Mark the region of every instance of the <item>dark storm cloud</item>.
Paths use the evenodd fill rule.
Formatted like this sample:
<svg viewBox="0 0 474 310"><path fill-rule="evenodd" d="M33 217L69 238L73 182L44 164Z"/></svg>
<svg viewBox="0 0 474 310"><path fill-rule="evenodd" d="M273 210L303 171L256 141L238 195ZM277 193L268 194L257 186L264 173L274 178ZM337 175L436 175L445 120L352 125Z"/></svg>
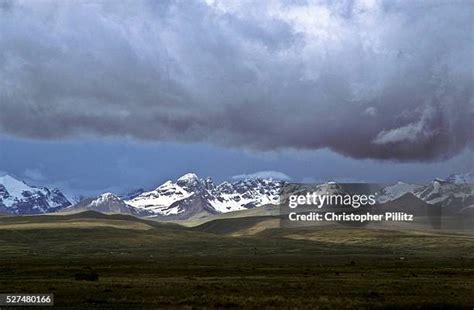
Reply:
<svg viewBox="0 0 474 310"><path fill-rule="evenodd" d="M89 134L104 136L126 136L149 140L186 142L199 141L221 145L262 150L328 148L350 157L404 160L434 160L448 158L473 145L474 120L473 77L473 4L468 1L392 1L386 2L358 1L258 1L254 2L234 1L162 1L158 2L136 1L0 1L0 131L10 135L44 139L66 138Z"/></svg>

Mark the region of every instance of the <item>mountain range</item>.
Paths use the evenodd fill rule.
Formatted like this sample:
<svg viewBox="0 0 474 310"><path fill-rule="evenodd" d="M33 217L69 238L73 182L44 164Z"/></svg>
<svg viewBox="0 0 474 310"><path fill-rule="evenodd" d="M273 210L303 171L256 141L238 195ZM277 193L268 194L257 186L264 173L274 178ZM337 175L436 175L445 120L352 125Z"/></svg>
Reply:
<svg viewBox="0 0 474 310"><path fill-rule="evenodd" d="M260 207L266 205L279 203L279 192L283 182L278 180L268 179L250 179L240 180L233 182L226 182L216 185L211 178L202 179L192 173L188 173L179 178L174 182L170 180L164 183L152 191L141 193L135 196L128 196L125 202L141 212L147 213L151 216L170 219L186 219L194 216L232 212Z"/></svg>
<svg viewBox="0 0 474 310"><path fill-rule="evenodd" d="M211 178L199 178L196 174L188 173L179 178L175 181L169 180L151 191L139 190L127 195L119 196L112 193L105 193L96 197L84 199L77 203L71 203L59 189L51 189L44 187L31 186L11 176L7 175L0 177L0 213L17 214L37 214L59 212L76 212L90 210L98 211L104 213L120 213L143 217L152 217L160 219L173 220L187 219L237 211L247 210L264 206L278 205L281 189L288 182L272 179L252 178L215 184ZM420 185L400 182L388 185L380 185L378 190L374 193L379 204L386 204L404 197L404 201L417 199L427 204L440 206L455 213L474 213L474 174L460 174L450 176L444 179L438 178L426 184ZM323 191L328 190L330 183L324 183L318 187Z"/></svg>
<svg viewBox="0 0 474 310"><path fill-rule="evenodd" d="M71 206L71 203L59 189L54 188L50 189L46 187L31 186L8 175L0 176L0 213L5 213L21 215L24 214L38 214L55 212Z"/></svg>

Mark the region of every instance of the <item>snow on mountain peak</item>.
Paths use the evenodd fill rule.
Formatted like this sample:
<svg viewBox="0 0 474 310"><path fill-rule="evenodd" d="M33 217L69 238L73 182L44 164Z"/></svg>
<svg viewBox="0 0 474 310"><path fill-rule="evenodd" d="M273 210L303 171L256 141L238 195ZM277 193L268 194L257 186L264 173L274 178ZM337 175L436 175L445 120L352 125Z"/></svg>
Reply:
<svg viewBox="0 0 474 310"><path fill-rule="evenodd" d="M196 174L192 173L188 173L182 176L177 179L177 182L194 182L199 180L198 176Z"/></svg>
<svg viewBox="0 0 474 310"><path fill-rule="evenodd" d="M63 194L58 189L50 189L43 187L30 186L23 182L9 175L4 175L0 177L0 209L5 209L8 213L19 214L36 214L55 211L68 206L71 204Z"/></svg>
<svg viewBox="0 0 474 310"><path fill-rule="evenodd" d="M172 210L169 208L173 203L190 197L195 193L186 188L190 183L194 183L197 178L196 174L188 174L178 179L177 184L171 181L167 181L152 191L144 192L130 200L127 200L126 203L138 209L142 209L159 214L171 215L180 213L183 210L174 209Z"/></svg>
<svg viewBox="0 0 474 310"><path fill-rule="evenodd" d="M402 182L398 182L395 184L391 185L384 188L378 193L377 194L377 201L380 203L384 203L399 198L408 193L413 193L421 187L418 185L410 184Z"/></svg>
<svg viewBox="0 0 474 310"><path fill-rule="evenodd" d="M188 173L177 179L176 182L168 181L152 191L143 193L133 199L126 201L129 205L138 208L145 209L161 216L188 216L191 211L195 213L202 212L220 213L246 209L261 206L267 204L278 204L278 196L281 183L270 180L254 179L239 180L233 183L228 182L224 182L216 186L211 178L200 179L195 173Z"/></svg>
<svg viewBox="0 0 474 310"><path fill-rule="evenodd" d="M474 189L473 174L471 173L456 175L454 174L445 179L437 178L414 193L419 198L430 204L437 204L446 205L456 200L458 204L463 204L470 199L474 199Z"/></svg>
<svg viewBox="0 0 474 310"><path fill-rule="evenodd" d="M169 180L167 180L167 181L163 183L163 184L158 187L159 188L164 188L169 187L173 185L173 181Z"/></svg>
<svg viewBox="0 0 474 310"><path fill-rule="evenodd" d="M282 188L286 181L272 178L249 177L215 184L211 178L199 178L195 173L186 173L175 181L169 180L152 191L145 192L141 190L122 198L110 192L105 193L93 199L84 200L83 205L77 204L82 208L94 208L101 212L123 212L140 216L159 216L177 219L184 219L197 215L222 213L278 204ZM446 178L437 178L424 185L418 185L399 182L385 187L377 192L377 201L382 204L399 198L409 193L430 204L437 204L448 205L453 201L462 206L472 205L474 198L474 173L454 174ZM64 209L72 204L59 190L42 187L31 186L9 175L2 175L0 179L0 210L15 214L35 214L53 212ZM317 191L321 193L338 193L341 189L337 183L329 182L318 186Z"/></svg>
<svg viewBox="0 0 474 310"><path fill-rule="evenodd" d="M449 176L446 180L446 181L451 182L457 184L462 184L466 183L470 184L474 184L474 173L466 173L462 174L453 174Z"/></svg>
<svg viewBox="0 0 474 310"><path fill-rule="evenodd" d="M106 202L111 201L121 201L121 198L114 194L109 192L107 192L100 195L94 200L91 203L91 205L99 205Z"/></svg>
<svg viewBox="0 0 474 310"><path fill-rule="evenodd" d="M126 214L137 216L146 216L153 215L145 210L138 209L131 206L127 204L118 196L110 192L106 192L94 198L88 198L83 200L77 204L73 205L61 210L61 212L80 212L88 210L91 210L107 214L113 214L117 213Z"/></svg>
<svg viewBox="0 0 474 310"><path fill-rule="evenodd" d="M6 189L10 195L11 196L17 196L21 197L23 192L31 190L32 188L22 181L20 181L15 178L14 178L7 174L1 177L0 178L0 184L2 184Z"/></svg>

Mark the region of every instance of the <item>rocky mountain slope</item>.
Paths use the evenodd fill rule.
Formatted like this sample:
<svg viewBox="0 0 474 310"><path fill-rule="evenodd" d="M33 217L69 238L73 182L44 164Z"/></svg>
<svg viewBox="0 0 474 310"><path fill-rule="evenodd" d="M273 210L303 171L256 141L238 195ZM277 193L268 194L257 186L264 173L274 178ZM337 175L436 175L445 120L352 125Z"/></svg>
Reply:
<svg viewBox="0 0 474 310"><path fill-rule="evenodd" d="M234 182L224 182L216 186L211 178L203 179L199 178L195 174L189 173L179 178L176 182L168 181L152 191L145 192L131 199L126 201L126 203L138 209L153 213L154 216L180 219L187 218L200 214L214 214L249 209L269 204L278 204L279 192L282 182L270 179L251 179L241 180Z"/></svg>
<svg viewBox="0 0 474 310"><path fill-rule="evenodd" d="M67 207L60 211L64 213L71 213L87 211L93 211L100 212L106 214L114 214L118 213L123 214L127 214L137 216L148 216L152 215L152 213L142 210L135 208L125 203L121 198L116 195L112 193L104 193L94 198L90 198L84 199L78 203L74 205Z"/></svg>
<svg viewBox="0 0 474 310"><path fill-rule="evenodd" d="M423 187L420 185L404 183L405 182L397 182L397 183L383 188L381 191L377 192L377 203L384 203L395 200L409 193L413 193Z"/></svg>
<svg viewBox="0 0 474 310"><path fill-rule="evenodd" d="M0 177L0 213L19 214L36 214L56 212L60 211L69 212L92 210L104 213L121 213L144 217L154 217L171 220L194 218L237 211L243 211L264 206L278 205L285 182L271 179L246 179L216 184L209 178L203 179L192 173L188 173L174 181L169 180L151 191L139 190L129 195L121 197L111 193L105 193L96 197L85 199L73 205L58 189L51 189L44 187L31 186L8 175ZM472 174L452 175L444 179L436 179L424 185L411 184L400 182L387 186L379 186L376 195L378 203L385 204L395 201L409 194L427 204L440 206L449 213L472 212L474 204L474 178ZM316 185L300 185L296 184L285 188L294 194L294 185L297 191L316 190L321 194L328 193L336 193L341 190L341 186L333 182Z"/></svg>
<svg viewBox="0 0 474 310"><path fill-rule="evenodd" d="M411 194L428 204L441 206L446 211L450 211L447 213L455 213L460 211L469 206L474 205L474 178L473 174L454 174L444 179L438 178L426 184L422 185L409 184L400 182L396 184L386 187L376 194L378 202L383 203L390 202L407 194Z"/></svg>
<svg viewBox="0 0 474 310"><path fill-rule="evenodd" d="M0 213L19 214L38 214L58 211L71 205L71 204L59 189L51 189L44 187L31 186L8 175L0 176Z"/></svg>

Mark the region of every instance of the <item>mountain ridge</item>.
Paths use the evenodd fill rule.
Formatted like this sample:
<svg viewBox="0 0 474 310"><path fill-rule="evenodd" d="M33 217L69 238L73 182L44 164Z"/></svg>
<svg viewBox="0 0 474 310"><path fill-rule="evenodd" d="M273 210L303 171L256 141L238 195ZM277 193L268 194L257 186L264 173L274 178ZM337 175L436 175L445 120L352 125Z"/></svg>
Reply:
<svg viewBox="0 0 474 310"><path fill-rule="evenodd" d="M20 181L13 177L7 174L0 177L0 213L19 214L40 214L58 211L71 205L71 203L59 189L55 188L50 189L46 187L40 187L28 185L24 181Z"/></svg>
<svg viewBox="0 0 474 310"><path fill-rule="evenodd" d="M281 187L289 183L285 181L268 178L249 178L223 182L216 185L211 178L201 178L193 173L187 173L173 181L169 180L150 191L138 190L122 197L112 193L104 193L97 196L84 199L73 205L60 190L43 187L32 186L9 175L0 177L0 213L13 214L38 214L58 212L76 212L92 210L107 213L119 213L142 217L155 217L159 219L176 220L187 219L258 208L269 205L278 205ZM446 207L456 205L456 211L465 210L471 211L474 201L473 174L453 174L445 178L437 178L423 185L399 182L385 186L380 190L376 192L377 202L383 204L393 201L407 194L411 194L426 203ZM334 181L320 184L332 185Z"/></svg>
<svg viewBox="0 0 474 310"><path fill-rule="evenodd" d="M169 180L151 191L145 192L125 202L134 207L152 212L157 217L165 217L179 219L185 219L200 214L215 214L243 210L262 206L266 204L278 204L278 198L279 190L284 182L271 179L248 179L231 182L226 181L216 185L211 178L199 178L195 173L187 173L176 180L176 182Z"/></svg>

